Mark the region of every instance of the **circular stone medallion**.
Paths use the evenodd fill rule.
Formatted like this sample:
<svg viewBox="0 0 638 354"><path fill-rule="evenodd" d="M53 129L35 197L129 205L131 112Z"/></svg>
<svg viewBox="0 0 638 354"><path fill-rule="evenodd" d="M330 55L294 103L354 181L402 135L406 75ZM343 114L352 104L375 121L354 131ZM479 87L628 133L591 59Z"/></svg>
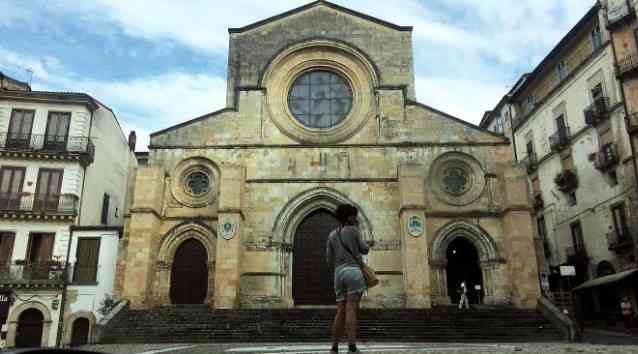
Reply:
<svg viewBox="0 0 638 354"><path fill-rule="evenodd" d="M448 152L438 157L431 165L428 179L429 187L440 201L450 205L461 206L469 205L479 199L485 188L486 181L484 172L479 162L473 157L467 154L459 152Z"/></svg>

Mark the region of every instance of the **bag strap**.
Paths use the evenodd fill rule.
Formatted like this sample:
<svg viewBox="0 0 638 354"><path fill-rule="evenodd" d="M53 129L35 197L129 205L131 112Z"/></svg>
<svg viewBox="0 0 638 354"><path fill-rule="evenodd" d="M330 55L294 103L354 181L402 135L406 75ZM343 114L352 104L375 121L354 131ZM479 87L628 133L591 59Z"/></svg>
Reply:
<svg viewBox="0 0 638 354"><path fill-rule="evenodd" d="M340 227L339 227L337 235L337 237L341 245L346 251L355 261L360 267L363 267L362 262L356 257L354 255L350 250L343 242L341 238L341 232L342 228Z"/></svg>

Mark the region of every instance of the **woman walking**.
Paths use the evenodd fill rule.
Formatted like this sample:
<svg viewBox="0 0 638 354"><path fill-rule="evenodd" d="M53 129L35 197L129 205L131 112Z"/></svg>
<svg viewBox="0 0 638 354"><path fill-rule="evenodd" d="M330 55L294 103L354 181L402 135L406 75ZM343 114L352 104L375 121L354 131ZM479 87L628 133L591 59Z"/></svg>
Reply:
<svg viewBox="0 0 638 354"><path fill-rule="evenodd" d="M361 238L358 226L358 211L355 206L348 204L338 205L336 217L340 224L338 228L330 233L327 244L327 261L335 265L334 283L337 306L337 312L332 327L332 338L333 342L331 353L338 353L338 345L345 328L348 341L349 353L359 353L356 344L358 325L358 313L361 297L366 288L366 282L360 267L362 261L361 254L367 254L373 242L364 243Z"/></svg>

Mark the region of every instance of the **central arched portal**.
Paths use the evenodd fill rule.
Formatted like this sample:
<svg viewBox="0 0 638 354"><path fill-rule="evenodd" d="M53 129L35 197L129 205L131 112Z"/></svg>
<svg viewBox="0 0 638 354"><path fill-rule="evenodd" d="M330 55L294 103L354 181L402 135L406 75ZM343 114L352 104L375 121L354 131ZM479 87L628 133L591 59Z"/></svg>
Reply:
<svg viewBox="0 0 638 354"><path fill-rule="evenodd" d="M295 305L335 305L335 296L333 288L334 266L326 263L326 249L328 236L339 224L334 215L326 209L320 209L308 215L298 226L295 234L293 254L293 297Z"/></svg>
<svg viewBox="0 0 638 354"><path fill-rule="evenodd" d="M452 303L458 303L460 299L461 282L466 282L468 298L470 303L475 304L481 303L483 285L482 274L478 252L474 245L470 241L463 237L458 237L451 242L447 249L447 275L448 293Z"/></svg>
<svg viewBox="0 0 638 354"><path fill-rule="evenodd" d="M201 304L205 301L208 289L208 280L207 253L203 244L194 238L190 238L182 243L176 250L171 270L171 277L170 298L172 304Z"/></svg>

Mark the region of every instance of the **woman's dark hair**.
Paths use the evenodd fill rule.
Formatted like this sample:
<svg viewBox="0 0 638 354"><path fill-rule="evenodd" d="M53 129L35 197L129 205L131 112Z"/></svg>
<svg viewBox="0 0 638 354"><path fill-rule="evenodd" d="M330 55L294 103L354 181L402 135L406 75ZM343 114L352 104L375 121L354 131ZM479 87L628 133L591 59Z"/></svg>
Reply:
<svg viewBox="0 0 638 354"><path fill-rule="evenodd" d="M350 216L356 216L358 215L358 211L356 207L350 204L342 204L337 207L335 215L338 221L342 224L346 224L347 221Z"/></svg>

